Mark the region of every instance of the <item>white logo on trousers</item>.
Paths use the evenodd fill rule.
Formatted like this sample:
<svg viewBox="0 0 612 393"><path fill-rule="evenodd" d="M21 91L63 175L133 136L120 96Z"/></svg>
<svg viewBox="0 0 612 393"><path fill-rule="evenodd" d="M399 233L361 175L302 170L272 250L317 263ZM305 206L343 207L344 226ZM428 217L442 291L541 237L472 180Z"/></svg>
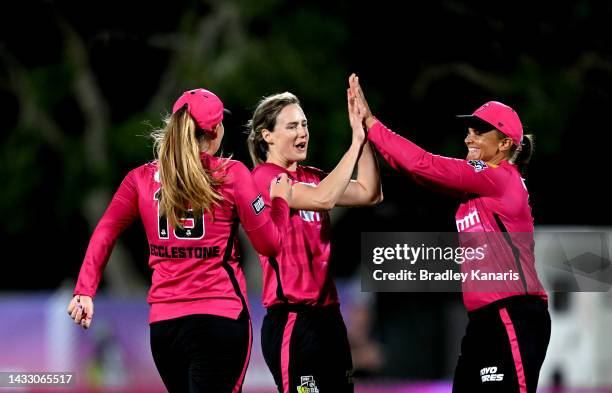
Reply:
<svg viewBox="0 0 612 393"><path fill-rule="evenodd" d="M493 366L494 367L486 367L480 370L480 374L482 382L490 382L503 381L504 374L498 374L498 368Z"/></svg>

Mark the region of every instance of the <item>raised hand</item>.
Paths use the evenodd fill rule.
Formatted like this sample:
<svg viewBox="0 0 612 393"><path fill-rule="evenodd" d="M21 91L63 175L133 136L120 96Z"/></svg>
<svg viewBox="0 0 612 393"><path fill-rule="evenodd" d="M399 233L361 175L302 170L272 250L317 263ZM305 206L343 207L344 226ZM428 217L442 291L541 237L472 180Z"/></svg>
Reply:
<svg viewBox="0 0 612 393"><path fill-rule="evenodd" d="M365 110L363 106L356 98L353 94L353 91L350 87L347 91L347 97L348 111L349 121L352 129L353 135L353 143L356 143L360 145L363 144L366 138L365 131L363 125Z"/></svg>
<svg viewBox="0 0 612 393"><path fill-rule="evenodd" d="M349 83L352 93L355 97L357 102L362 106L364 113L363 118L365 123L368 128L372 126L375 121L364 94L359 82L359 79L357 75L353 73L349 78Z"/></svg>

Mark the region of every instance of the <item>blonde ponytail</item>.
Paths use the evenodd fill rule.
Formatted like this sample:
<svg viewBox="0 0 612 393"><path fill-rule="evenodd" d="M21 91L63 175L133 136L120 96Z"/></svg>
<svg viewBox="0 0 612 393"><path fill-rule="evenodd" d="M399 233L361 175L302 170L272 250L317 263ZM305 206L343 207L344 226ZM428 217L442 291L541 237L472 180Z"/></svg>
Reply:
<svg viewBox="0 0 612 393"><path fill-rule="evenodd" d="M203 167L200 157L200 139L210 137L199 128L184 106L166 119L166 124L164 128L153 133L154 144L158 162L159 177L162 191L159 201L160 214L166 217L170 225L174 227L182 227L181 218L185 218L188 208L193 209L193 216L196 220L205 212L210 212L214 205L218 205L222 200L222 195L214 189L222 183L224 179L213 176L216 169Z"/></svg>

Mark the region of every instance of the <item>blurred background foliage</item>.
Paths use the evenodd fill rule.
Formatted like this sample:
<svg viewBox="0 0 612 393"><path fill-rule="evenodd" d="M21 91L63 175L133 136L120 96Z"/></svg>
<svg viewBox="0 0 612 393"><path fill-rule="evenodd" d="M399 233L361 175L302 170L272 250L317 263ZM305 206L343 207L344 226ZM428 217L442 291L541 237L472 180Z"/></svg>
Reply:
<svg viewBox="0 0 612 393"><path fill-rule="evenodd" d="M130 169L154 158L148 134L159 125L182 90L203 86L217 93L234 115L225 121L224 152L250 165L244 127L258 101L267 95L290 90L300 98L310 124L311 139L307 164L331 171L350 143L345 91L349 74L357 71L373 111L387 126L436 154L459 157L465 156L464 133L453 115L470 113L485 101L496 99L515 107L528 131L535 134L537 147L527 181L536 225L611 225L608 166L612 80L612 2L591 1L527 1L505 2L447 0L426 2L395 2L242 0L214 1L177 0L171 3L116 2L27 1L14 3L0 14L0 101L4 126L0 136L0 177L3 183L0 202L3 272L0 276L0 290L51 290L76 278L90 235L117 186ZM387 360L383 375L440 379L453 368L444 352L448 323L441 308L461 302L458 294L377 294L374 334L381 340ZM373 208L335 210L333 257L340 277L349 277L358 273L360 235L366 231L453 231L456 202L416 186L382 164L385 202ZM133 225L121 238L108 265L102 285L113 294L142 293L149 282L147 243L140 224Z"/></svg>
<svg viewBox="0 0 612 393"><path fill-rule="evenodd" d="M111 1L96 3L46 0L17 2L0 15L0 98L4 123L0 139L0 176L4 184L0 199L2 251L9 274L0 274L0 288L11 290L52 289L77 275L90 234L117 186L130 169L154 158L148 133L159 125L175 99L185 89L203 86L217 93L234 114L226 123L224 152L250 165L243 132L252 110L263 96L288 90L298 95L309 119L311 137L308 164L331 170L350 143L350 128L347 120L345 90L350 72L358 72L374 113L393 130L408 137L430 151L449 156L464 157L464 131L454 120L454 114L470 113L484 102L495 98L516 108L529 132L536 134L537 148L527 180L536 224L609 225L611 216L607 187L612 79L612 3L582 0L571 2L490 2L478 1L392 2L243 0L213 1L180 0L170 3ZM383 164L384 204L373 208L341 210L335 222L334 256L340 277L355 274L359 264L359 240L361 231L453 231L456 202L421 189ZM112 257L123 262L110 262L104 284L121 292L146 287L148 277L146 240L139 224L128 230ZM379 311L383 319L411 295L379 296ZM409 307L426 307L448 297L429 296L427 302Z"/></svg>

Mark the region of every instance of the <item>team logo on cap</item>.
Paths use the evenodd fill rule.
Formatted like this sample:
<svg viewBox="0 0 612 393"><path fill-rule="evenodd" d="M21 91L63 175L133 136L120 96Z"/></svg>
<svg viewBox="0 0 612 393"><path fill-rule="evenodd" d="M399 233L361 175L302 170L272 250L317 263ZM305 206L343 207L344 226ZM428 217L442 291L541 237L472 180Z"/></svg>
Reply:
<svg viewBox="0 0 612 393"><path fill-rule="evenodd" d="M487 164L484 161L480 160L469 160L467 163L473 167L475 171L476 172L480 172L488 168Z"/></svg>

